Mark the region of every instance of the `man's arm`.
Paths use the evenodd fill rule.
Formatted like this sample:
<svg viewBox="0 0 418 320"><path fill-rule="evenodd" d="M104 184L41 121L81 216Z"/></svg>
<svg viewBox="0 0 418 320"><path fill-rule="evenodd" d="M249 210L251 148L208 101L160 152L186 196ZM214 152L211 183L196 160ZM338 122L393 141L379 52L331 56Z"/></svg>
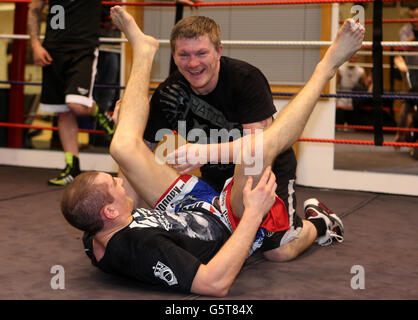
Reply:
<svg viewBox="0 0 418 320"><path fill-rule="evenodd" d="M28 15L28 23L27 21L28 32L30 36L30 41L33 52L34 59L35 65L42 66L42 67L48 65L52 62L52 58L42 45L39 39L40 31L40 25L42 10L45 4L45 0L32 0L29 6Z"/></svg>
<svg viewBox="0 0 418 320"><path fill-rule="evenodd" d="M409 71L404 59L402 56L396 56L394 59L394 63L396 67L397 67L401 74L402 79L404 88L404 90L409 91L407 90L411 89L411 85L409 80L408 77L408 73Z"/></svg>
<svg viewBox="0 0 418 320"><path fill-rule="evenodd" d="M415 36L413 30L413 26L410 24L408 24L401 28L400 32L399 33L399 37L401 41L415 41Z"/></svg>
<svg viewBox="0 0 418 320"><path fill-rule="evenodd" d="M241 147L245 142L245 138L243 137L230 142L215 144L196 144L188 143L180 147L173 152L167 155L167 163L173 167L179 174L186 174L208 163L223 163L230 162L234 163L237 159ZM242 124L245 133L253 133L257 130L265 130L272 122L272 117L258 122Z"/></svg>
<svg viewBox="0 0 418 320"><path fill-rule="evenodd" d="M206 265L202 264L199 268L192 284L191 291L195 293L214 296L225 296L228 292L231 286L242 267L247 257L255 236L264 216L271 208L275 201L275 190L277 186L275 181L275 177L271 170L271 167L267 167L256 187L252 190L253 178L249 177L243 190L243 199L245 208L243 216L238 226L232 235L216 255Z"/></svg>

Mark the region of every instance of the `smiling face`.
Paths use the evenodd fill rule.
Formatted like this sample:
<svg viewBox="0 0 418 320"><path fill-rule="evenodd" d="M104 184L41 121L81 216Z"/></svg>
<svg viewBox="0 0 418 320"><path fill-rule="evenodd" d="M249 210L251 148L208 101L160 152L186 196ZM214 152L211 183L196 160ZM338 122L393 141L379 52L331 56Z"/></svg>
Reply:
<svg viewBox="0 0 418 320"><path fill-rule="evenodd" d="M204 35L197 38L178 38L176 41L173 56L175 62L180 72L190 84L195 93L204 95L209 93L215 89L219 77L220 63L220 59L222 51L222 46L217 50L211 41L208 35Z"/></svg>

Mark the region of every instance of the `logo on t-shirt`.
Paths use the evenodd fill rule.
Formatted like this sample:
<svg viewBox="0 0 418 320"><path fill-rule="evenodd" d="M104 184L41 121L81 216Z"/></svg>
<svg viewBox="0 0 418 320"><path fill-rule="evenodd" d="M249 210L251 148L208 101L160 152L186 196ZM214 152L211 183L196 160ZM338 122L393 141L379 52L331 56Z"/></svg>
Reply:
<svg viewBox="0 0 418 320"><path fill-rule="evenodd" d="M155 276L167 282L168 285L170 286L178 284L177 280L172 270L168 267L159 261L158 260L157 264L153 268L154 272L154 276Z"/></svg>

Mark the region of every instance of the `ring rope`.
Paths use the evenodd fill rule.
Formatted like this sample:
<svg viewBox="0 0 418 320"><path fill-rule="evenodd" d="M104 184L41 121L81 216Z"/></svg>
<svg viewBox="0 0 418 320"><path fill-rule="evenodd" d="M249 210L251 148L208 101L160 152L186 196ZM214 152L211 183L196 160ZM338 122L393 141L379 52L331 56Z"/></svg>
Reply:
<svg viewBox="0 0 418 320"><path fill-rule="evenodd" d="M373 95L369 93L361 94L357 94L341 92L334 94L321 94L320 97L325 98L353 98L372 99ZM418 100L418 96L409 94L398 94L394 92L389 92L382 95L382 99L391 100ZM6 81L2 80L4 81L0 81L0 84L23 85L41 86L43 84L39 82L29 82L12 80ZM93 88L103 88L124 90L125 86L114 85L96 84ZM298 93L280 92L272 92L272 96L281 96L290 97ZM157 88L155 87L150 87L150 90L153 91Z"/></svg>
<svg viewBox="0 0 418 320"><path fill-rule="evenodd" d="M348 144L369 145L378 146L380 145L375 145L374 141L356 140L333 139L328 139L306 138L299 138L298 141L303 142L316 142L325 143L344 144ZM404 147L407 147L418 148L418 143L395 142L394 142L383 142L382 146Z"/></svg>
<svg viewBox="0 0 418 320"><path fill-rule="evenodd" d="M296 0L291 1L254 1L232 2L217 2L195 3L187 6L194 7L205 7L228 6L251 6L274 5L284 5L321 4L346 3L367 3L375 1L373 0L358 0L354 1L350 0ZM129 2L129 3L117 1L102 1L102 4L108 6L120 5L121 6L150 6L173 7L177 5L174 3L155 3L157 2L139 3ZM20 3L22 4L31 2L31 0L0 0L0 2L9 3ZM409 2L415 0L380 0L383 2Z"/></svg>
<svg viewBox="0 0 418 320"><path fill-rule="evenodd" d="M31 129L38 129L45 130L58 131L58 127L44 126L33 125L25 124L10 123L4 122L0 122L0 127L22 128ZM104 130L84 129L78 129L79 132L93 134L105 134Z"/></svg>
<svg viewBox="0 0 418 320"><path fill-rule="evenodd" d="M305 138L299 138L298 141L303 142L319 142L323 143L346 144L371 145L375 146L374 141L355 140L333 139L327 139ZM48 126L36 126L25 124L21 124L0 122L0 127L26 128L33 129L50 130L54 131L58 131L58 127ZM383 142L383 146L409 147L418 148L418 143L391 142ZM78 129L79 132L82 132L94 134L104 134L104 131L100 130L84 129Z"/></svg>
<svg viewBox="0 0 418 320"><path fill-rule="evenodd" d="M272 46L311 47L330 46L332 43L332 41L272 41L246 40L222 40L222 45L239 46ZM390 48L391 47L418 47L418 41L382 41L382 46ZM26 34L0 34L0 39L25 40L29 40L30 36ZM98 39L102 42L113 43L117 43L122 42L126 43L129 41L125 38L113 38L101 37ZM166 45L170 43L169 39L157 39L160 45ZM362 47L371 47L373 43L370 41L363 41ZM40 36L41 41L45 36Z"/></svg>
<svg viewBox="0 0 418 320"><path fill-rule="evenodd" d="M374 127L372 126L360 125L340 125L336 124L335 127L339 129L349 129L368 130L374 130ZM388 131L388 132L392 131L413 132L418 132L418 128L409 128L391 127L382 127L383 132L384 131Z"/></svg>
<svg viewBox="0 0 418 320"><path fill-rule="evenodd" d="M401 50L403 51L396 50L398 51L383 51L382 55L383 54L385 56L396 56L400 55L405 56L416 56L418 55L418 51L407 51ZM370 51L359 50L356 54L360 56L372 56L372 52ZM355 63L359 65L361 63Z"/></svg>

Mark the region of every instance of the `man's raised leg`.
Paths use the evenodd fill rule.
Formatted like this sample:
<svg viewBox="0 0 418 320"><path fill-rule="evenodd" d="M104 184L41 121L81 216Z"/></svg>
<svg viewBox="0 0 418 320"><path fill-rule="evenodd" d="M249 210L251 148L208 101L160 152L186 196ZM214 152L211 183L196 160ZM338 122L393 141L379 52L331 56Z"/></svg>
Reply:
<svg viewBox="0 0 418 320"><path fill-rule="evenodd" d="M177 173L166 165L157 164L153 154L143 141L143 134L148 120L149 110L149 85L151 68L154 56L159 47L156 39L146 35L140 30L132 16L120 7L111 7L111 17L114 23L126 36L133 50L133 58L130 76L121 103L116 131L112 140L109 152L119 165L121 170L134 189L149 205L153 206L178 177Z"/></svg>
<svg viewBox="0 0 418 320"><path fill-rule="evenodd" d="M335 75L339 67L353 55L361 46L364 36L364 28L350 19L345 21L323 59L319 63L310 79L304 87L262 134L262 138L258 139L254 137L243 146L241 156L241 164L236 165L234 176L234 182L231 192L231 208L237 216L241 218L243 211L242 190L247 179L245 160L246 155L252 158L259 156L256 160L263 163L260 175L266 166L270 165L276 156L296 142L303 130L325 86ZM294 258L311 245L317 236L317 232L311 221L303 220L303 228L296 239L281 247L265 252L265 256L270 260L281 261L286 261ZM260 176L254 176L255 184L259 181Z"/></svg>
<svg viewBox="0 0 418 320"><path fill-rule="evenodd" d="M263 164L258 176L254 176L254 183L257 183L261 174L268 165L271 165L276 156L291 146L296 142L303 130L308 120L310 115L318 101L321 93L327 84L335 75L339 67L353 55L356 51L360 49L364 36L364 28L360 25L354 23L352 19L347 19L340 29L332 44L327 51L323 59L317 65L313 74L307 83L286 107L281 111L279 115L267 129L262 134L262 138L247 139L241 153L241 163L236 165L234 176L234 183L231 194L231 205L236 215L240 217L243 211L242 198L242 190L245 184L246 178L246 170L248 167L245 163L246 154L249 158L260 157L255 159Z"/></svg>

